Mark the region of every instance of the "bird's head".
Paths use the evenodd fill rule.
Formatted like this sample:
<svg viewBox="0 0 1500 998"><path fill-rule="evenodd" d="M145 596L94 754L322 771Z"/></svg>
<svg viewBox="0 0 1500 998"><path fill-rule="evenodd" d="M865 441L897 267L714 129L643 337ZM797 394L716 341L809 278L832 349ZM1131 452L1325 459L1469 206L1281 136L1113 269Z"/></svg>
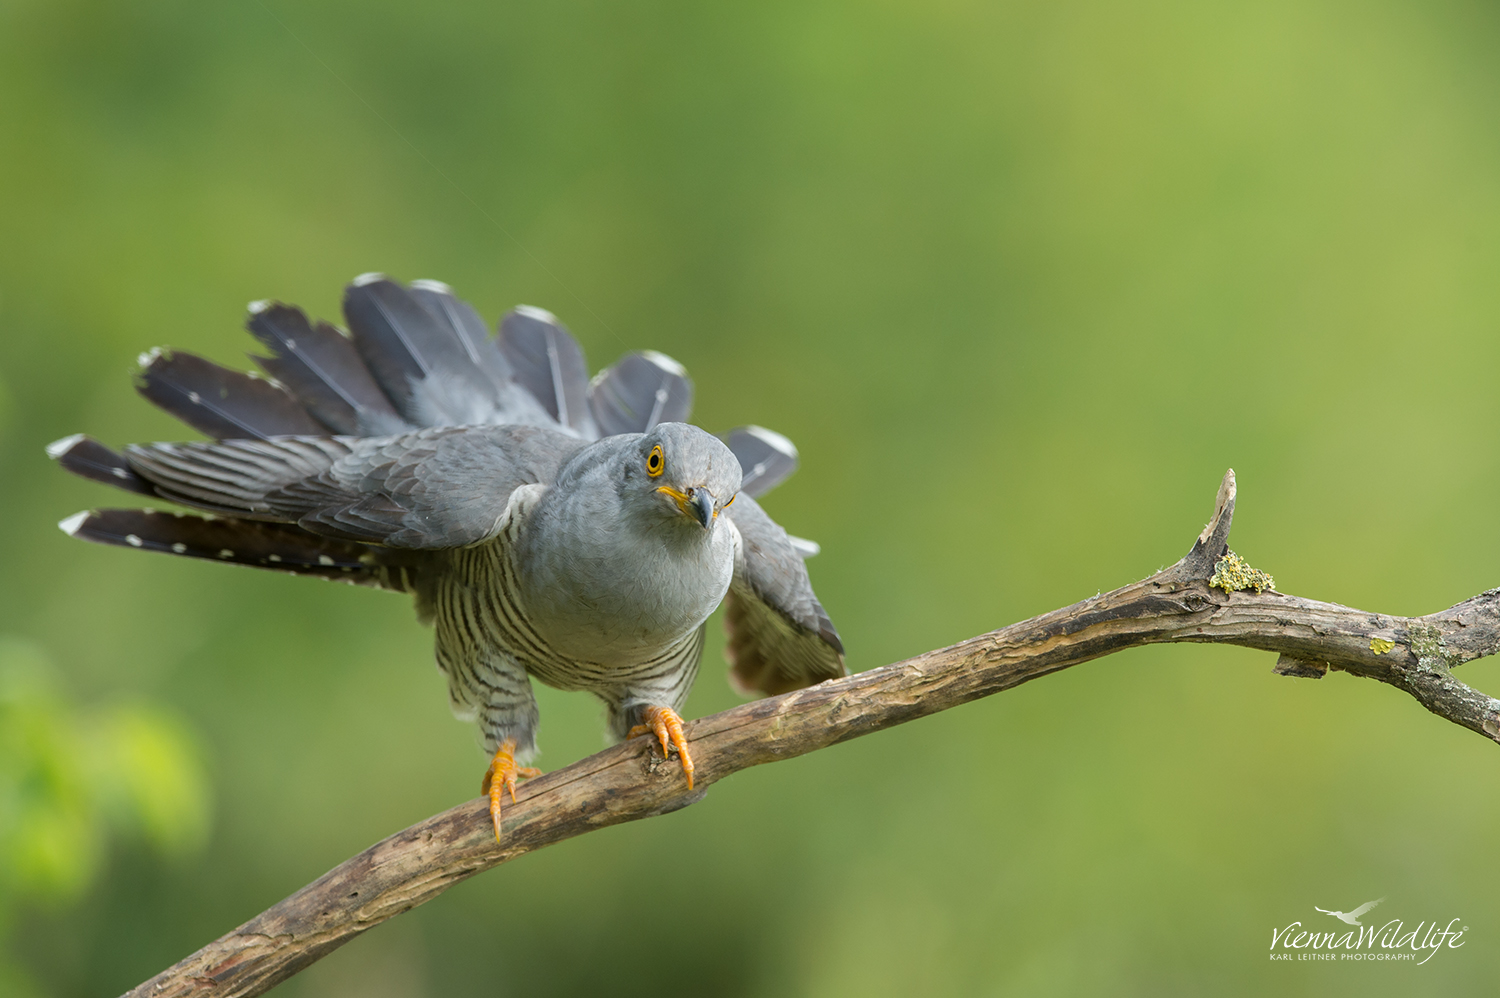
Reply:
<svg viewBox="0 0 1500 998"><path fill-rule="evenodd" d="M691 524L712 534L720 512L734 500L740 488L742 471L736 457L722 441L699 428L685 423L662 423L639 438L625 454L625 494L632 505L663 520Z"/></svg>

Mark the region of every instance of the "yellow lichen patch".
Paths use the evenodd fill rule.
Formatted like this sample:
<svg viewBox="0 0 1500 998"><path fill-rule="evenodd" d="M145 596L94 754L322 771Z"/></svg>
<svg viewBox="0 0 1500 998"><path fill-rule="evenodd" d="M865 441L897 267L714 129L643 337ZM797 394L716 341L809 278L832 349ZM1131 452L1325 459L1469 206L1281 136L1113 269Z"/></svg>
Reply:
<svg viewBox="0 0 1500 998"><path fill-rule="evenodd" d="M1377 655L1384 654L1392 650L1396 646L1394 641L1381 638L1372 638L1370 641L1370 650Z"/></svg>
<svg viewBox="0 0 1500 998"><path fill-rule="evenodd" d="M1236 591L1253 589L1258 593L1268 589L1274 589L1274 580L1271 575L1254 569L1230 549L1216 564L1214 573L1209 582L1209 586L1223 589L1227 594Z"/></svg>

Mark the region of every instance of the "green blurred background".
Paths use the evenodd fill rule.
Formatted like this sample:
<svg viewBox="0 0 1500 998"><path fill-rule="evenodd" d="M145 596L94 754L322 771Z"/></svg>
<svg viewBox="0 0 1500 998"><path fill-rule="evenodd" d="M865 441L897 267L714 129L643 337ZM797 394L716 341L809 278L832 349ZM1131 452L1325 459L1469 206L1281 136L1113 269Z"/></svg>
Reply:
<svg viewBox="0 0 1500 998"><path fill-rule="evenodd" d="M1224 468L1240 476L1234 547L1289 592L1402 615L1432 612L1500 582L1500 391L1499 13L1476 2L923 2L351 3L0 0L0 636L0 717L15 773L0 789L0 923L12 993L94 997L131 987L387 834L474 795L484 764L470 729L451 720L426 633L401 597L73 543L52 525L75 510L129 499L51 467L42 446L78 430L118 444L187 434L132 393L136 353L162 343L242 364L244 302L274 296L336 319L342 284L363 270L447 280L492 320L518 301L549 307L574 328L595 367L642 346L671 353L694 375L702 426L765 423L797 441L804 466L766 505L791 530L823 544L810 570L861 671L1119 586L1180 557L1208 516ZM1267 653L1186 645L1127 652L902 728L730 778L690 810L582 837L481 876L361 938L279 989L286 996L524 995L1490 994L1500 906L1483 864L1500 819L1500 752L1391 689L1338 674L1320 682L1273 677ZM1468 924L1467 945L1421 966L1269 964L1270 929L1385 895L1380 915ZM541 689L543 766L557 768L601 747L600 711L589 698ZM734 705L712 646L689 713ZM1500 666L1477 662L1462 677L1500 691Z"/></svg>

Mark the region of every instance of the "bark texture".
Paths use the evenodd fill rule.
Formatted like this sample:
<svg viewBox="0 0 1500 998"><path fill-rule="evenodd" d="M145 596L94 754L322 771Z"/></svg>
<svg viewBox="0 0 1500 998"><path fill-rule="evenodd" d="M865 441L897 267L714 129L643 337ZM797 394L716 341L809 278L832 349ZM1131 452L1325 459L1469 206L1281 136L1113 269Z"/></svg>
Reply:
<svg viewBox="0 0 1500 998"><path fill-rule="evenodd" d="M504 842L495 843L486 800L472 800L386 838L129 993L139 997L260 994L366 930L441 893L456 882L550 844L597 828L677 810L699 800L713 783L741 769L803 754L962 704L1121 649L1161 642L1223 642L1280 653L1275 672L1317 678L1334 668L1396 686L1441 717L1500 742L1500 702L1454 679L1453 666L1500 650L1500 590L1490 590L1444 611L1417 618L1388 616L1265 590L1227 592L1208 584L1225 554L1236 499L1233 470L1224 477L1212 519L1184 559L1146 580L902 662L728 710L686 725L697 770L694 792L687 790L677 761L663 761L647 738L635 739L523 784L504 812Z"/></svg>

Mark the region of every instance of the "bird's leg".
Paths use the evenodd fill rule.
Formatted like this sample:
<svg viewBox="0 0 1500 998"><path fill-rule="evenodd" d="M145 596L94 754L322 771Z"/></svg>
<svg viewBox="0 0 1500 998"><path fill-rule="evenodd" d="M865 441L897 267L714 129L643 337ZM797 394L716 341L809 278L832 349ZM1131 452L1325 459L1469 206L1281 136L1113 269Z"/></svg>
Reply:
<svg viewBox="0 0 1500 998"><path fill-rule="evenodd" d="M689 789L693 788L694 767L683 730L683 719L670 707L649 706L645 708L643 715L644 723L632 727L626 737L631 738L644 734L652 734L660 741L664 758L669 757L669 747L676 747Z"/></svg>
<svg viewBox="0 0 1500 998"><path fill-rule="evenodd" d="M508 791L513 801L516 801L515 786L517 779L533 778L542 775L542 770L531 767L517 767L514 758L516 740L508 738L501 742L482 780L481 793L489 796L491 815L497 843L501 840L501 803L503 791Z"/></svg>

